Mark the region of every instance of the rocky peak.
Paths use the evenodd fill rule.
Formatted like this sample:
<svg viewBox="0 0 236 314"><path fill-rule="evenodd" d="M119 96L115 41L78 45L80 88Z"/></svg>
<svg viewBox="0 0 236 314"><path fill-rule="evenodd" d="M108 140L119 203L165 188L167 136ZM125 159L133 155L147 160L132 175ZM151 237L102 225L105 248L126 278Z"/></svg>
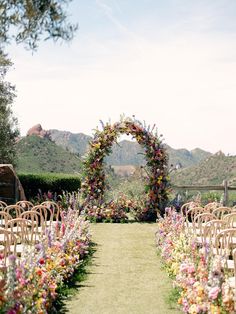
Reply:
<svg viewBox="0 0 236 314"><path fill-rule="evenodd" d="M41 125L42 124L36 124L36 125L30 128L27 133L27 136L35 135L42 138L50 138L50 132L45 130L44 131Z"/></svg>

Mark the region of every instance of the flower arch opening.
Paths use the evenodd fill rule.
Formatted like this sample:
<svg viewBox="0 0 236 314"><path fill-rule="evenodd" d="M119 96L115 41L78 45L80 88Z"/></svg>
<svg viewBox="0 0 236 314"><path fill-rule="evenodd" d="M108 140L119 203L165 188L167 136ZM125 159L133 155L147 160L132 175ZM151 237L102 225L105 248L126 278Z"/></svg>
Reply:
<svg viewBox="0 0 236 314"><path fill-rule="evenodd" d="M142 208L136 212L136 219L143 221L155 221L157 217L157 214L163 212L168 199L168 189L169 185L168 174L168 157L164 144L162 143L161 136L158 137L157 132L154 132L155 126L153 128L147 127L138 120L129 118L122 118L120 121L113 124L108 123L104 124L102 122L102 131L96 129L93 140L89 144L89 150L84 162L85 172L85 179L83 183L83 189L86 201L85 202L91 206L100 206L104 202L105 182L104 160L112 151L112 147L113 143L117 142L118 137L123 134L131 135L144 149L148 176L145 188L146 192Z"/></svg>

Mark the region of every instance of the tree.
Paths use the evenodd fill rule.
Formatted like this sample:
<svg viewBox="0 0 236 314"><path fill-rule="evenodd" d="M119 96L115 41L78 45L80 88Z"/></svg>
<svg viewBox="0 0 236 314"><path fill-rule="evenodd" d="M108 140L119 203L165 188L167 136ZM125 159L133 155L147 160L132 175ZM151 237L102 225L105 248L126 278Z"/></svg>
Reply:
<svg viewBox="0 0 236 314"><path fill-rule="evenodd" d="M0 0L0 45L12 42L13 39L16 43L20 43L24 42L29 49L36 49L39 41L43 39L45 40L50 39L56 40L60 39L68 41L73 38L74 33L77 29L77 25L70 24L67 20L66 7L71 0Z"/></svg>
<svg viewBox="0 0 236 314"><path fill-rule="evenodd" d="M71 0L0 0L0 163L9 163L16 164L15 155L16 157L15 146L16 139L19 134L17 124L17 120L13 115L11 105L15 96L15 88L9 83L4 81L6 73L11 63L3 51L6 45L14 41L17 43L25 43L27 48L34 50L36 49L39 41L43 39L45 40L50 39L56 40L61 39L67 41L72 39L78 25L68 23L65 7Z"/></svg>
<svg viewBox="0 0 236 314"><path fill-rule="evenodd" d="M16 154L15 149L15 145L16 139L19 134L19 131L17 125L17 119L13 117L12 111L11 109L11 105L15 96L15 88L9 83L4 81L5 76L8 69L11 63L6 57L1 50L0 53L0 163L10 163L15 165L16 161L15 158Z"/></svg>

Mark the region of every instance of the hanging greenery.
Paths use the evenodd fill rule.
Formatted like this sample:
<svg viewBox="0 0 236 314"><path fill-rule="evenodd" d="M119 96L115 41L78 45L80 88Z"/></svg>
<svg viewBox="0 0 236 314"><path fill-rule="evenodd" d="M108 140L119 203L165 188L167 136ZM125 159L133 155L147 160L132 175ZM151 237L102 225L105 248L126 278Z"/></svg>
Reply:
<svg viewBox="0 0 236 314"><path fill-rule="evenodd" d="M157 217L157 213L161 213L164 209L168 198L168 189L169 185L167 164L168 162L168 156L160 135L158 138L157 132L154 132L155 126L153 128L147 127L138 120L129 118L121 118L121 120L113 124L107 123L106 124L102 123L102 130L96 129L93 140L91 141L89 150L84 162L85 170L85 180L83 184L83 189L86 200L86 204L90 204L90 207L95 206L101 206L104 201L104 194L106 186L105 181L104 158L112 152L112 145L117 141L118 137L122 134L132 135L135 140L144 148L148 178L145 188L146 194L146 199L144 200L142 208L136 212L136 218L141 221L155 221Z"/></svg>

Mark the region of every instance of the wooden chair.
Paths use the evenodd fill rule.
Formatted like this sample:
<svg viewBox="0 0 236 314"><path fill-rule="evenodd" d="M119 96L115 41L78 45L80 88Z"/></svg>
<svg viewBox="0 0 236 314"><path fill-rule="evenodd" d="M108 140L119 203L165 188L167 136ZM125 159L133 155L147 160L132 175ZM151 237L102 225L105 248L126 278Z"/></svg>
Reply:
<svg viewBox="0 0 236 314"><path fill-rule="evenodd" d="M195 207L199 207L200 204L196 202L192 202L194 201L190 202L189 202L182 205L180 211L182 215L182 216L186 216L188 210L189 210Z"/></svg>
<svg viewBox="0 0 236 314"><path fill-rule="evenodd" d="M0 227L4 228L7 222L12 219L12 216L6 212L4 211L0 211Z"/></svg>
<svg viewBox="0 0 236 314"><path fill-rule="evenodd" d="M41 213L34 210L30 211L28 211L21 213L20 218L22 218L27 220L32 224L30 225L31 233L30 231L31 238L29 239L30 243L35 243L41 241L45 235L45 226L44 219Z"/></svg>
<svg viewBox="0 0 236 314"><path fill-rule="evenodd" d="M4 228L0 228L0 237L1 241L0 246L0 252L1 256L0 263L0 269L5 270L7 265L8 265L7 260L8 262L7 258L12 254L16 255L16 250L17 240L15 236L12 232L10 232Z"/></svg>
<svg viewBox="0 0 236 314"><path fill-rule="evenodd" d="M193 226L194 218L198 215L203 213L204 212L204 208L200 207L194 207L190 209L189 209L186 214L186 218L184 219L186 219L185 224L187 233L192 234L193 232Z"/></svg>
<svg viewBox="0 0 236 314"><path fill-rule="evenodd" d="M4 201L0 201L0 210L3 210L6 206L7 208L7 205Z"/></svg>
<svg viewBox="0 0 236 314"><path fill-rule="evenodd" d="M4 211L11 215L14 218L18 218L23 211L21 207L18 205L8 205L8 206L4 208Z"/></svg>
<svg viewBox="0 0 236 314"><path fill-rule="evenodd" d="M212 213L219 219L223 219L224 216L231 213L232 212L232 208L228 207L219 207L215 209L214 209Z"/></svg>
<svg viewBox="0 0 236 314"><path fill-rule="evenodd" d="M216 217L211 213L201 213L203 214L198 214L198 215L194 217L194 220L192 226L193 232L193 236L196 237L198 243L202 245L204 242L204 230L206 223L215 219Z"/></svg>
<svg viewBox="0 0 236 314"><path fill-rule="evenodd" d="M231 213L224 216L223 215L223 220L227 222L228 228L236 228L236 212L231 212Z"/></svg>
<svg viewBox="0 0 236 314"><path fill-rule="evenodd" d="M35 243L33 241L33 237L31 229L32 225L31 222L25 219L21 218L14 218L16 219L9 220L5 228L6 229L13 234L14 234L17 240L16 253L20 256L22 255L23 251L27 246L30 246Z"/></svg>
<svg viewBox="0 0 236 314"><path fill-rule="evenodd" d="M19 201L15 204L19 206L25 211L31 210L34 205L34 204L29 201Z"/></svg>
<svg viewBox="0 0 236 314"><path fill-rule="evenodd" d="M211 202L207 204L204 206L204 207L207 212L214 212L212 211L219 207L222 207L222 204L217 202Z"/></svg>
<svg viewBox="0 0 236 314"><path fill-rule="evenodd" d="M230 228L223 230L217 234L215 241L215 248L216 254L221 256L225 258L225 267L232 269L234 268L234 263L232 259L232 252L236 245L236 228Z"/></svg>
<svg viewBox="0 0 236 314"><path fill-rule="evenodd" d="M215 245L215 241L216 237L222 230L227 229L227 225L228 226L226 221L217 219L214 219L206 223L203 229L203 246L205 246L211 254L216 254Z"/></svg>
<svg viewBox="0 0 236 314"><path fill-rule="evenodd" d="M236 249L234 249L233 252L234 269L234 276L228 278L228 282L229 286L233 289L234 295L234 311L236 314Z"/></svg>
<svg viewBox="0 0 236 314"><path fill-rule="evenodd" d="M47 225L52 226L53 223L61 221L62 218L60 209L57 203L56 203L52 201L46 201L40 204L44 206L45 206L49 214L50 219L51 220L47 221Z"/></svg>

